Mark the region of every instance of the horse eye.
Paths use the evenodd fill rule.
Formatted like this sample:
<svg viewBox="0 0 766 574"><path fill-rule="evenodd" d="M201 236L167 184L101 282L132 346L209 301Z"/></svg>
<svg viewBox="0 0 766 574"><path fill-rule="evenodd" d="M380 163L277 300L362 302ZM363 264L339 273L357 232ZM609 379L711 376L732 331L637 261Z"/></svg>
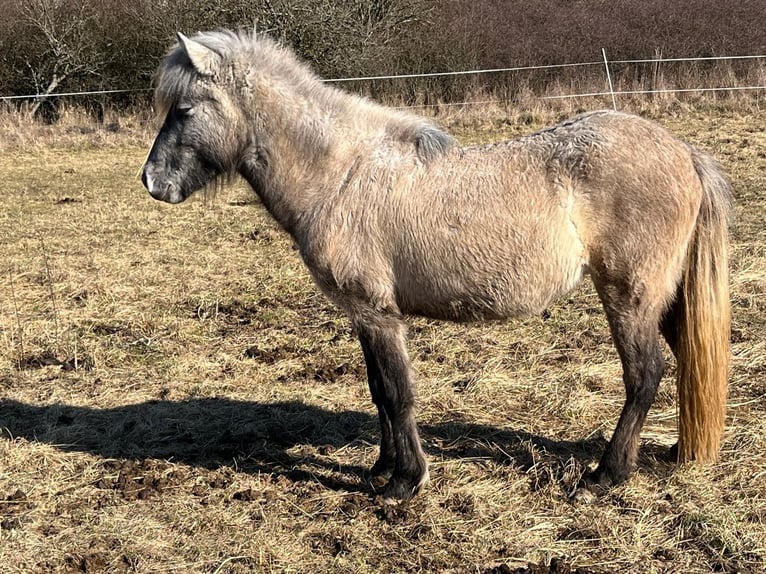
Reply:
<svg viewBox="0 0 766 574"><path fill-rule="evenodd" d="M178 112L179 113L184 116L189 116L193 115L194 107L190 104L177 104L176 108Z"/></svg>

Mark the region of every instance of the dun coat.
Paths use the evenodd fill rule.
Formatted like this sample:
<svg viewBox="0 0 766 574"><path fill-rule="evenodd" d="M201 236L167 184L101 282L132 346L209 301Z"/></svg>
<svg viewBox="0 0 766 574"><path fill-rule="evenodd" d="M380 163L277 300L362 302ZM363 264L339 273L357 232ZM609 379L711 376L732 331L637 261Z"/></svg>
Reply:
<svg viewBox="0 0 766 574"><path fill-rule="evenodd" d="M161 65L156 78L156 102L166 118L144 166L143 181L153 198L174 203L235 173L245 177L274 218L293 236L318 287L348 314L361 342L373 401L377 407L381 426L380 456L370 472L389 500L410 498L429 478L415 420L415 391L406 346L404 317L409 314L458 321L512 318L538 313L589 275L601 299L622 364L627 398L619 422L596 470L584 478L575 496L583 500L627 478L636 460L640 431L664 370L659 337L663 335L678 358L679 430L678 459L712 461L717 457L724 424L729 348L727 238L730 185L715 161L650 121L614 111L594 111L512 142L463 148L430 121L356 97L324 84L287 49L260 35L211 31L188 39L182 34Z"/></svg>

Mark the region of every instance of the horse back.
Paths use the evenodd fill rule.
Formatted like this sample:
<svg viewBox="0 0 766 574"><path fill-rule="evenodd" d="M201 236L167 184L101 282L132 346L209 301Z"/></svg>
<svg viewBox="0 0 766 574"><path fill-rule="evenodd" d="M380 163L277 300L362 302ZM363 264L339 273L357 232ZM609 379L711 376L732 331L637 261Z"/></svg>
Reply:
<svg viewBox="0 0 766 574"><path fill-rule="evenodd" d="M482 147L455 149L426 163L400 154L378 154L376 161L363 163L331 212L337 214L323 225L324 249L321 266L309 264L318 283L341 305L348 307L350 301L372 300L380 308L452 320L495 319L536 314L577 285L585 273L638 274L650 266L663 283L675 282L701 194L687 146L653 123L631 115L597 111L520 139Z"/></svg>

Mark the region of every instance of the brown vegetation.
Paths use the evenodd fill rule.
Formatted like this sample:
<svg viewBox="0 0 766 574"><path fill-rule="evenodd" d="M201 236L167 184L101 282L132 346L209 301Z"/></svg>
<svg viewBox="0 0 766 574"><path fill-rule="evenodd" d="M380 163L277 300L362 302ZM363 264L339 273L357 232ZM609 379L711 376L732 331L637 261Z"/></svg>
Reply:
<svg viewBox="0 0 766 574"><path fill-rule="evenodd" d="M766 173L766 116L755 106L741 110L711 102L707 109L673 101L668 108L645 107L660 123L719 158L733 177L736 206L732 243L733 360L727 423L720 463L677 467L664 458L676 435L672 363L644 431L638 470L629 481L592 506L574 506L567 497L588 463L595 463L623 403L619 366L596 294L585 288L541 316L517 323L464 326L421 320L412 323L410 350L418 375L420 418L433 481L421 497L399 508L382 507L361 474L376 458L377 420L366 387L362 357L345 318L316 291L290 243L245 189L236 184L213 199L172 207L151 200L135 177L155 128L140 118L109 115L98 125L67 109L57 126L45 126L15 115L0 122L0 459L0 561L4 572L476 572L480 573L761 572L766 568L766 387L766 232L764 228ZM440 117L465 142L497 140L527 132L561 118L563 111L471 108Z"/></svg>
<svg viewBox="0 0 766 574"><path fill-rule="evenodd" d="M544 0L540 2L498 1L367 0L363 1L251 0L181 1L177 2L94 0L0 0L0 95L110 89L139 91L75 99L99 110L106 105L147 104L152 73L177 31L192 33L201 29L254 27L288 43L325 78L601 61L601 48L605 48L611 60L766 54L766 28L756 25L766 12L766 0L673 2L629 0L601 1ZM430 103L461 100L475 93L491 93L516 102L527 93L600 91L605 88L603 68L599 67L554 70L353 84L352 88L397 101ZM652 89L674 87L765 85L763 61L747 61L613 65L616 83L624 89Z"/></svg>

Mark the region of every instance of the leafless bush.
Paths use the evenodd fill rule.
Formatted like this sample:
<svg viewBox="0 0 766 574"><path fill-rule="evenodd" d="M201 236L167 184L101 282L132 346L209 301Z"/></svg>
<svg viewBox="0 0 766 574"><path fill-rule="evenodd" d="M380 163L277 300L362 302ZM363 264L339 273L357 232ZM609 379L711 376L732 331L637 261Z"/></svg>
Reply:
<svg viewBox="0 0 766 574"><path fill-rule="evenodd" d="M766 28L755 25L766 12L766 0L664 2L660 0L614 0L610 2L543 0L533 3L509 0L183 0L177 2L98 0L0 0L0 84L2 95L121 88L139 91L92 98L97 106L147 102L152 73L177 31L188 33L211 28L256 28L288 43L324 77L347 77L600 61L602 46L612 60L756 54L766 53ZM509 102L545 92L604 88L603 68L596 66L493 74L355 83L351 88L379 98L415 103L434 103L460 100L477 93L491 93ZM763 82L764 64L758 61L612 65L615 82L621 89L652 89L713 83L729 86Z"/></svg>

